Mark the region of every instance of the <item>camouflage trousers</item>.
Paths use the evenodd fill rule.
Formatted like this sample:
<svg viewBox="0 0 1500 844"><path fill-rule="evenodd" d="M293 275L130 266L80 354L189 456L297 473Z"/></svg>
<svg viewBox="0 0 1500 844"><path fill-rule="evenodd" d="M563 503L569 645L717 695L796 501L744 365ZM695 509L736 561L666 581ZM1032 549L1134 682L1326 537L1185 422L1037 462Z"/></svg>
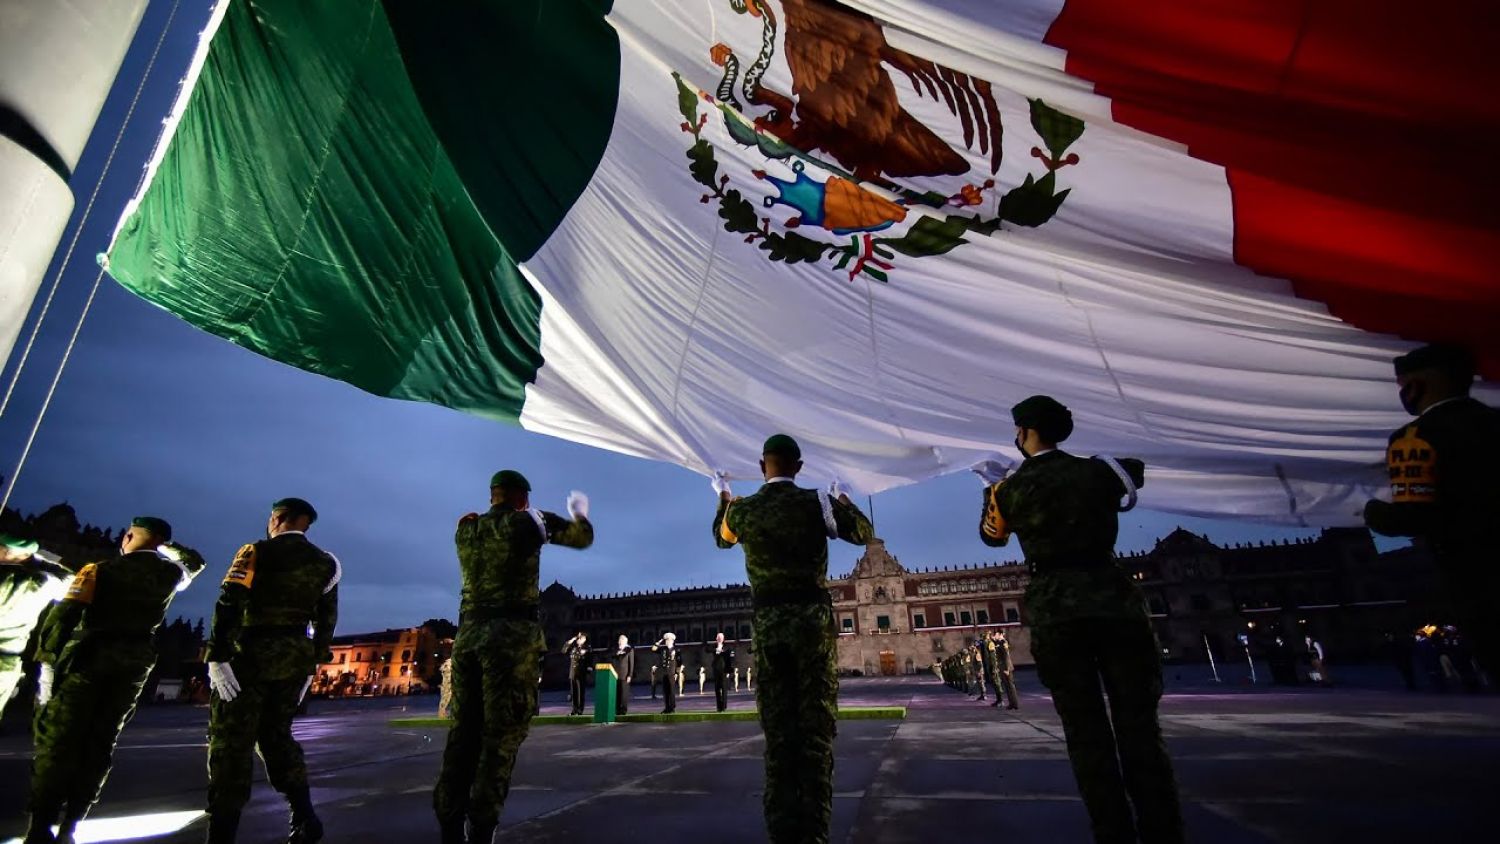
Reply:
<svg viewBox="0 0 1500 844"><path fill-rule="evenodd" d="M452 724L444 753L442 769L434 791L434 810L441 823L461 822L466 816L474 828L494 828L508 793L518 751L527 734L538 699L537 666L544 649L540 626L533 622L511 621L470 622L461 627L452 655Z"/></svg>
<svg viewBox="0 0 1500 844"><path fill-rule="evenodd" d="M1015 707L1019 706L1018 693L1014 681L1014 674L1013 669L1006 669L997 664L990 667L990 680L995 692L996 702L1004 700L1006 706Z"/></svg>
<svg viewBox="0 0 1500 844"><path fill-rule="evenodd" d="M837 650L831 610L828 605L786 605L756 609L754 620L754 671L759 683L755 691L766 744L764 810L769 840L774 844L811 844L828 841L832 807L834 750L837 713Z"/></svg>
<svg viewBox="0 0 1500 844"><path fill-rule="evenodd" d="M1101 844L1139 840L1148 844L1175 844L1184 840L1179 795L1158 719L1158 705L1162 690L1161 664L1156 640L1147 619L1082 618L1032 628L1032 649L1040 680L1048 687L1063 725L1068 752L1078 786L1090 816L1094 837Z"/></svg>
<svg viewBox="0 0 1500 844"><path fill-rule="evenodd" d="M258 750L269 782L276 791L287 796L307 787L307 771L302 750L292 733L292 723L307 679L306 675L266 678L247 668L246 676L239 678L243 687L233 701L224 701L215 694L210 702L207 806L209 813L231 815L240 811L250 798L253 772L253 757Z"/></svg>
<svg viewBox="0 0 1500 844"><path fill-rule="evenodd" d="M58 669L51 698L34 716L34 749L28 810L33 814L53 817L65 808L68 818L82 819L99 797L111 767L112 757L118 735L132 716L153 663L113 664L108 671L98 670L92 666Z"/></svg>

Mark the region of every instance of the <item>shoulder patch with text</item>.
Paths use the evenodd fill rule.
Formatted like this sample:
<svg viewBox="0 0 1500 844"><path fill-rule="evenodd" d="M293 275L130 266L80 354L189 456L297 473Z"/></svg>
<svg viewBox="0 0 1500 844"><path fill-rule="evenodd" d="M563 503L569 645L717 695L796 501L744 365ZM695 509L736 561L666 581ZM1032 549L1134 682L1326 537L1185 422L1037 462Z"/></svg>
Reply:
<svg viewBox="0 0 1500 844"><path fill-rule="evenodd" d="M252 586L255 572L256 558L255 544L246 544L239 549L223 581L223 585L240 585L248 588Z"/></svg>
<svg viewBox="0 0 1500 844"><path fill-rule="evenodd" d="M1416 425L1411 425L1390 443L1388 451L1388 465L1393 503L1429 503L1435 501L1437 496L1436 455L1432 445L1417 434Z"/></svg>
<svg viewBox="0 0 1500 844"><path fill-rule="evenodd" d="M75 574L68 588L64 599L84 604L91 604L95 593L97 574L97 563L92 563L86 565Z"/></svg>

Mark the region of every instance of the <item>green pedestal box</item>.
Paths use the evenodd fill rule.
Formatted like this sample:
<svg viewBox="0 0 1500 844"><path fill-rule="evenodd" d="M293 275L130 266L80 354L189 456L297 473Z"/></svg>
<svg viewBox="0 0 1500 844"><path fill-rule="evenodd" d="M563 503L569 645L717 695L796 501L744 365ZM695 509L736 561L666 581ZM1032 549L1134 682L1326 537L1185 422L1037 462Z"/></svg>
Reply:
<svg viewBox="0 0 1500 844"><path fill-rule="evenodd" d="M600 663L595 665L595 683L593 723L612 723L616 721L617 676L611 663Z"/></svg>

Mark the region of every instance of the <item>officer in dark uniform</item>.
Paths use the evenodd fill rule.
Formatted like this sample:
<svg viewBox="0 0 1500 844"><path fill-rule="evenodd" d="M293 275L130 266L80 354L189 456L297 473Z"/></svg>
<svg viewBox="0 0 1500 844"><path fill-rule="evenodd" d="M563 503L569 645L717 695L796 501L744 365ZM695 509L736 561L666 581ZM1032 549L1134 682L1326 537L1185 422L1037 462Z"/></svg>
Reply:
<svg viewBox="0 0 1500 844"><path fill-rule="evenodd" d="M714 688L716 701L716 710L722 712L727 709L727 700L729 677L735 666L735 652L732 646L725 641L725 634L721 632L716 635L714 642L704 645L703 661L708 667Z"/></svg>
<svg viewBox="0 0 1500 844"><path fill-rule="evenodd" d="M1054 398L1034 395L1013 407L1017 447L1027 459L1009 478L990 476L984 495L980 534L986 545L1001 546L1014 534L1020 539L1032 576L1025 598L1032 622L1032 648L1040 680L1049 688L1064 728L1070 760L1098 842L1136 842L1182 842L1180 799L1157 717L1162 680L1159 652L1140 589L1114 559L1119 511L1134 505L1135 490L1144 483L1144 464L1134 459L1080 458L1056 449L1073 432L1072 414Z"/></svg>
<svg viewBox="0 0 1500 844"><path fill-rule="evenodd" d="M209 634L206 657L210 686L208 813L210 818L207 840L212 844L235 841L241 811L250 797L254 753L259 750L270 785L285 797L290 807L289 844L308 844L321 840L324 830L313 808L302 749L291 733L292 721L319 663L331 661L330 647L337 618L340 561L311 542L304 534L318 516L311 504L301 498L284 498L274 503L267 524L267 539L240 547L222 583Z"/></svg>
<svg viewBox="0 0 1500 844"><path fill-rule="evenodd" d="M771 844L827 842L831 817L833 753L837 714L837 644L830 596L826 588L828 542L835 538L861 546L873 539L873 527L836 481L829 492L796 487L794 478L802 469L800 446L789 436L777 433L763 444L761 467L766 484L749 497L732 499L726 476L716 475L713 485L720 498L712 529L719 548L743 547L754 612L754 672L759 716L766 740L764 808Z"/></svg>
<svg viewBox="0 0 1500 844"><path fill-rule="evenodd" d="M630 694L630 684L634 669L634 653L627 636L621 634L618 638L616 651L612 653L610 660L616 675L616 715L623 715L628 713L628 709Z"/></svg>
<svg viewBox="0 0 1500 844"><path fill-rule="evenodd" d="M652 651L658 653L657 662L658 674L663 680L663 695L665 704L662 714L670 714L675 712L678 689L678 673L683 664L681 651L675 647L675 633L669 631L663 634L662 638L652 646Z"/></svg>
<svg viewBox="0 0 1500 844"><path fill-rule="evenodd" d="M506 797L516 757L537 707L537 667L546 647L539 619L539 570L541 549L548 543L583 549L593 544L594 530L588 519L588 499L580 492L571 492L566 503L571 519L530 507L530 483L518 472L503 469L490 480L490 509L484 514L468 514L460 520L455 536L462 581L459 631L452 652L452 721L433 801L443 844L491 841Z"/></svg>
<svg viewBox="0 0 1500 844"><path fill-rule="evenodd" d="M565 645L564 653L568 661L569 670L571 715L583 715L585 706L585 684L590 667L586 633L580 631Z"/></svg>
<svg viewBox="0 0 1500 844"><path fill-rule="evenodd" d="M38 711L35 721L35 748L28 808L31 814L26 844L54 841L51 826L63 815L56 840L71 842L74 828L98 798L110 769L115 740L131 717L157 656L154 636L175 594L185 588L203 565L202 557L190 549L171 543L172 529L166 521L150 516L135 518L122 538L119 557L83 566L73 578L64 599L49 613L40 630L36 660L41 664Z"/></svg>
<svg viewBox="0 0 1500 844"><path fill-rule="evenodd" d="M1387 455L1391 484L1391 501L1372 500L1365 506L1364 517L1369 529L1387 536L1423 537L1433 547L1445 593L1461 632L1472 641L1476 658L1492 678L1500 677L1500 563L1494 528L1500 521L1500 412L1469 396L1477 368L1473 359L1462 347L1429 344L1394 360L1402 406L1417 419L1391 435Z"/></svg>

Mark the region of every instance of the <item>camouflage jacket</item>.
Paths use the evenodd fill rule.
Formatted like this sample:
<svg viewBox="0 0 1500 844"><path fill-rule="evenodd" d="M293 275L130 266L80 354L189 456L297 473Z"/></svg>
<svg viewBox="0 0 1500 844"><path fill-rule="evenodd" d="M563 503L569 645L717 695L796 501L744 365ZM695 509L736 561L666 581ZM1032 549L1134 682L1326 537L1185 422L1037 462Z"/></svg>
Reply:
<svg viewBox="0 0 1500 844"><path fill-rule="evenodd" d="M1450 563L1464 557L1485 557L1493 547L1495 524L1500 521L1500 412L1469 397L1441 403L1390 436L1387 457L1393 501L1371 501L1365 509L1367 527L1386 536L1424 536L1433 542L1440 556Z"/></svg>
<svg viewBox="0 0 1500 844"><path fill-rule="evenodd" d="M471 618L506 614L521 606L535 606L539 601L539 573L541 548L548 543L581 549L589 547L594 539L594 530L587 519L568 520L551 512L517 510L502 503L483 514L469 514L461 519L454 535L462 578L460 619Z"/></svg>
<svg viewBox="0 0 1500 844"><path fill-rule="evenodd" d="M36 660L46 663L60 663L72 644L91 640L107 646L113 644L129 648L142 659L154 660L153 635L162 622L174 595L191 581L192 573L201 567L201 557L189 549L177 546L185 562L174 562L151 550L139 550L104 561L85 565L75 574L62 601L49 612L40 632Z"/></svg>
<svg viewBox="0 0 1500 844"><path fill-rule="evenodd" d="M856 506L816 490L800 488L790 481L767 483L750 496L720 502L712 527L717 546L726 549L738 544L744 548L747 574L757 602L792 596L810 596L821 591L826 602L826 581L830 532L846 542L864 546L874 537L871 523ZM831 532L824 513L833 524Z"/></svg>
<svg viewBox="0 0 1500 844"><path fill-rule="evenodd" d="M1019 538L1028 563L1034 573L1025 593L1029 622L1040 626L1080 618L1139 618L1146 614L1144 598L1134 581L1114 562L1120 500L1126 492L1123 482L1105 462L1055 450L1026 460L1008 479L985 489L980 531L981 541L990 546L1004 546L1012 533ZM1144 464L1128 457L1119 461L1137 487L1144 486Z"/></svg>
<svg viewBox="0 0 1500 844"><path fill-rule="evenodd" d="M59 565L34 558L18 562L0 562L0 654L21 654L25 648L33 630L50 604L64 596L71 573Z"/></svg>
<svg viewBox="0 0 1500 844"><path fill-rule="evenodd" d="M249 655L270 674L292 676L332 657L329 651L338 612L338 584L341 578L340 561L311 542L301 532L288 532L240 547L222 583L209 634L207 661L222 662ZM313 627L311 646L307 645L309 624Z"/></svg>

